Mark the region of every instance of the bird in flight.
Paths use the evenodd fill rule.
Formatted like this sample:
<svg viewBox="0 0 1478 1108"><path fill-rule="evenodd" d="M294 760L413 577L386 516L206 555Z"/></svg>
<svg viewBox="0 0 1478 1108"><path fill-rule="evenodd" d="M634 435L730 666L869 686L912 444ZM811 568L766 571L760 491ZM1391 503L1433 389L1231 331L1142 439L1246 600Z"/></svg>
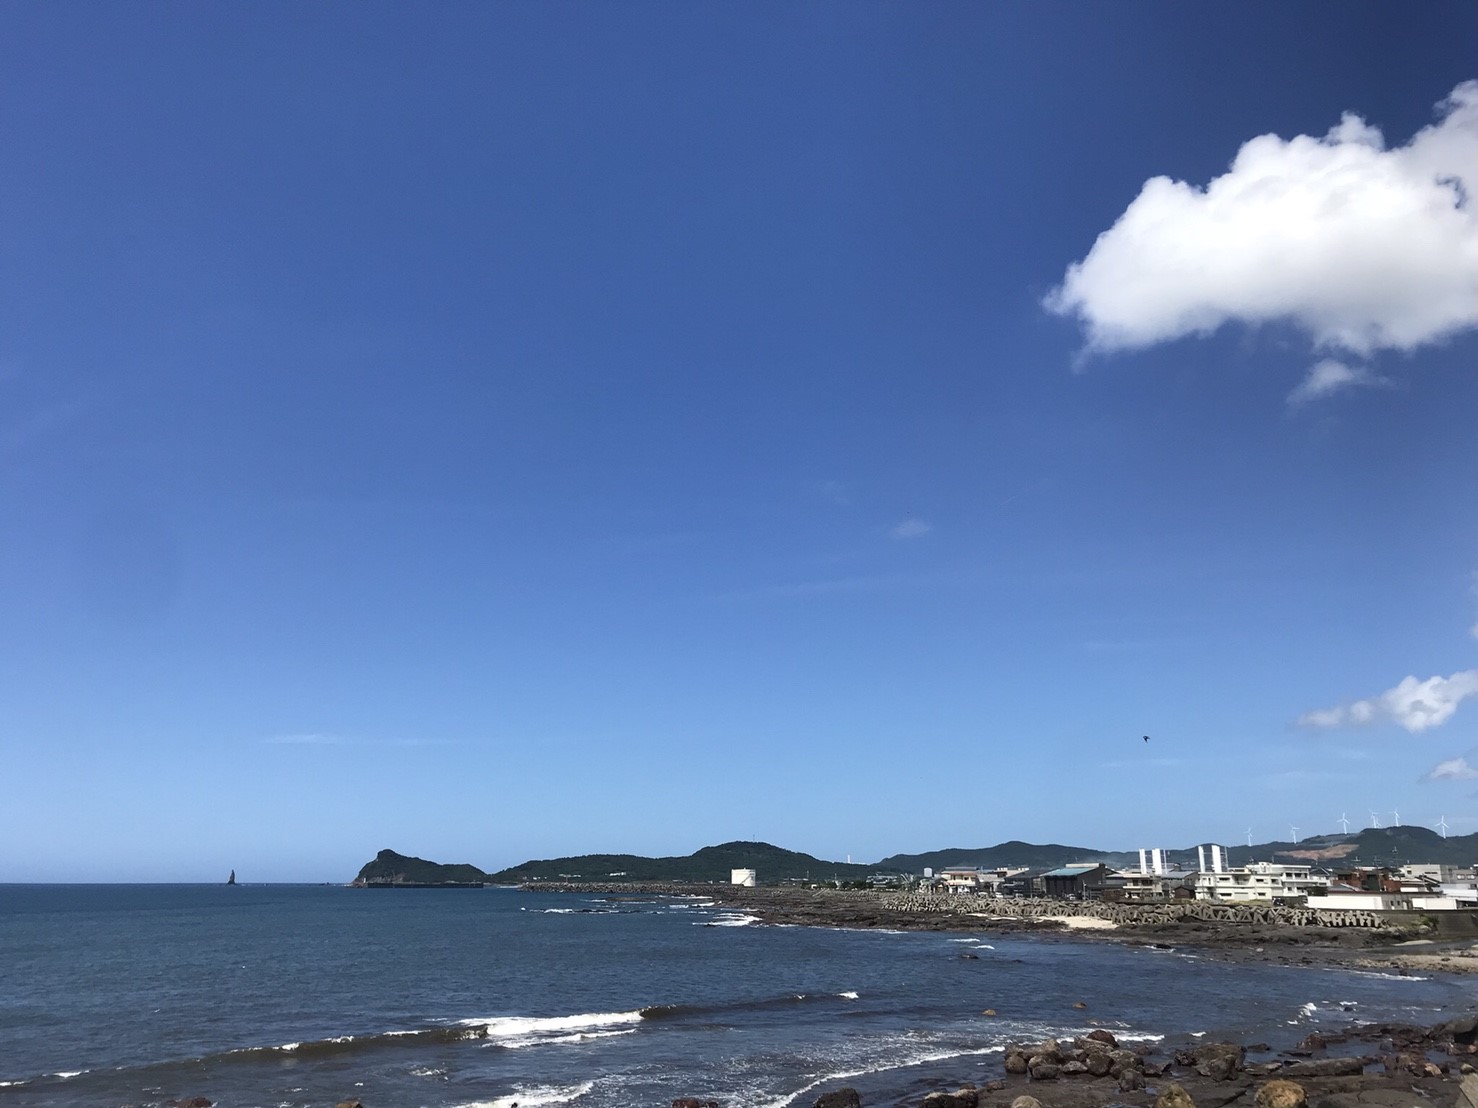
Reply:
<svg viewBox="0 0 1478 1108"><path fill-rule="evenodd" d="M1150 741L1150 737L1148 735L1144 735L1143 737L1143 741L1147 743Z"/></svg>

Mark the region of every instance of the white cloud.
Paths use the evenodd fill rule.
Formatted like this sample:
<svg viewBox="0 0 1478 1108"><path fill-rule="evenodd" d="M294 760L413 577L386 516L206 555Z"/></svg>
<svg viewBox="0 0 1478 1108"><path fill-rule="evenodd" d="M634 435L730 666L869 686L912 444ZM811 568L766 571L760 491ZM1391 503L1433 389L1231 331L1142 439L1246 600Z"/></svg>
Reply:
<svg viewBox="0 0 1478 1108"><path fill-rule="evenodd" d="M1478 779L1478 769L1470 765L1464 757L1456 757L1442 762L1435 766L1423 779L1428 781L1447 780L1471 780Z"/></svg>
<svg viewBox="0 0 1478 1108"><path fill-rule="evenodd" d="M921 520L915 519L908 519L894 526L890 531L890 535L895 539L908 539L920 537L929 533L933 530L931 525Z"/></svg>
<svg viewBox="0 0 1478 1108"><path fill-rule="evenodd" d="M1043 302L1051 312L1077 318L1086 331L1088 351L1103 352L1139 348L1190 335L1207 335L1229 322L1293 321L1321 348L1367 356L1380 349L1410 350L1478 325L1478 218L1468 196L1478 190L1478 80L1459 85L1439 107L1439 121L1417 133L1407 145L1387 149L1380 131L1349 113L1323 137L1262 135L1243 144L1227 172L1203 187L1161 176L1150 179L1113 226L1100 235L1086 257L1068 267L1063 282Z"/></svg>
<svg viewBox="0 0 1478 1108"><path fill-rule="evenodd" d="M1305 380L1289 394L1288 404L1297 406L1351 387L1381 387L1390 383L1387 379L1379 376L1366 367L1350 365L1336 359L1324 359L1312 366Z"/></svg>
<svg viewBox="0 0 1478 1108"><path fill-rule="evenodd" d="M1413 734L1443 724L1452 716L1462 701L1478 694L1478 669L1456 672L1449 677L1433 676L1421 681L1409 675L1397 685L1376 697L1359 700L1346 705L1306 712L1297 722L1300 726L1327 728L1392 721Z"/></svg>

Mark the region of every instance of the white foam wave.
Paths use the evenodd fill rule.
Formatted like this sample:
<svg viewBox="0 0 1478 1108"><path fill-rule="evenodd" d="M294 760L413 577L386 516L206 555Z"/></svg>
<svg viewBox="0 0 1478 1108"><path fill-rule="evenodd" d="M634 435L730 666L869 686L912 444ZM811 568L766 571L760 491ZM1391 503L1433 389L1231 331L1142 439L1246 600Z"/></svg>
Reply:
<svg viewBox="0 0 1478 1108"><path fill-rule="evenodd" d="M808 1093L825 1084L836 1082L907 1067L951 1060L958 1058L988 1054L1002 1051L1003 1047L998 1045L984 1048L920 1053L853 1070L826 1074L789 1094L760 1106L760 1108L789 1108Z"/></svg>
<svg viewBox="0 0 1478 1108"><path fill-rule="evenodd" d="M1384 972L1380 971L1353 970L1347 971L1350 975L1355 976L1389 980L1411 981L1415 982L1430 981L1429 977Z"/></svg>
<svg viewBox="0 0 1478 1108"><path fill-rule="evenodd" d="M552 1035L533 1035L500 1039L490 1044L506 1049L520 1049L524 1047L536 1045L551 1045L567 1043L579 1043L597 1039L635 1034L636 1028L587 1031Z"/></svg>
<svg viewBox="0 0 1478 1108"><path fill-rule="evenodd" d="M709 921L694 925L721 927L742 927L760 923L761 919L757 916L738 914L719 914Z"/></svg>
<svg viewBox="0 0 1478 1108"><path fill-rule="evenodd" d="M516 1086L514 1093L491 1100L470 1102L457 1106L457 1108L535 1108L539 1106L568 1104L589 1093L595 1087L592 1081L580 1085L564 1087L546 1086Z"/></svg>
<svg viewBox="0 0 1478 1108"><path fill-rule="evenodd" d="M520 1040L519 1046L536 1041L570 1041L571 1033L584 1034L628 1024L637 1024L642 1018L640 1011L614 1013L587 1013L553 1017L526 1017L512 1016L479 1018L454 1021L459 1025L486 1036L490 1040Z"/></svg>
<svg viewBox="0 0 1478 1108"><path fill-rule="evenodd" d="M50 1076L62 1079L68 1079L73 1078L89 1071L86 1070L80 1070L78 1071L59 1071L52 1074Z"/></svg>
<svg viewBox="0 0 1478 1108"><path fill-rule="evenodd" d="M859 998L859 993L856 991L846 991L835 995L841 998L854 1000Z"/></svg>

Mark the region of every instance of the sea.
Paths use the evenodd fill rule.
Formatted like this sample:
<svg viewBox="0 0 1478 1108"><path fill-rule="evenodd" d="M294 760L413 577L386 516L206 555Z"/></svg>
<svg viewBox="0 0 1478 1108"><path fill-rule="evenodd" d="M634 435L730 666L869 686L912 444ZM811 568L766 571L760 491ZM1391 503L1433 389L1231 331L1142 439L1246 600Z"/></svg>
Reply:
<svg viewBox="0 0 1478 1108"><path fill-rule="evenodd" d="M1004 1043L1108 1029L1127 1042L1203 1037L1286 1046L1311 1031L1378 1019L1433 1023L1473 1009L1476 990L1458 978L1222 961L1190 951L1054 938L769 926L700 897L616 897L503 889L360 890L334 886L0 885L0 1108L153 1105L199 1096L223 1108L309 1108L357 1098L368 1108L502 1108L567 1105L583 1108L663 1108L680 1096L713 1100L725 1108L808 1108L821 1092L850 1084L868 1105L916 1105L928 1091L999 1076Z"/></svg>

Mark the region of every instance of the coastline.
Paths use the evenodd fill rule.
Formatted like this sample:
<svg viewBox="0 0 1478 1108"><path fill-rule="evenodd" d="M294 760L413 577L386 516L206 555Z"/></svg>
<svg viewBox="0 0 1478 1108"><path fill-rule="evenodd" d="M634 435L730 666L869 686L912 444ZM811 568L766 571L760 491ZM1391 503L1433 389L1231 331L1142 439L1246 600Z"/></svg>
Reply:
<svg viewBox="0 0 1478 1108"><path fill-rule="evenodd" d="M1194 918L1166 919L1162 910L1155 918L1134 922L1134 906L1116 906L1117 922L1068 902L1044 903L1039 914L1002 914L1011 903L984 898L955 897L919 911L915 901L883 890L867 891L673 884L539 883L526 888L621 897L668 896L706 899L770 925L1024 935L1193 950L1204 956L1227 961L1314 965L1408 975L1437 973L1458 975L1478 973L1478 938L1431 938L1401 927L1295 925L1263 919L1245 921Z"/></svg>

